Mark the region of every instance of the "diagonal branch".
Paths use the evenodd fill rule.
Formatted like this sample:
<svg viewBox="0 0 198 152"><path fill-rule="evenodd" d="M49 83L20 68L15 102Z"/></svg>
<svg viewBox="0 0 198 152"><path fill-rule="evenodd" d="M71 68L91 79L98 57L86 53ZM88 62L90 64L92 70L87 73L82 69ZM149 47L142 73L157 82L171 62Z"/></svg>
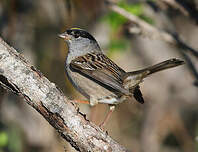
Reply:
<svg viewBox="0 0 198 152"><path fill-rule="evenodd" d="M176 0L159 0L161 1L156 1L156 3L160 3L158 4L162 3L166 4L174 9L178 10L184 15L189 17L195 21L197 25L198 21L198 12L196 4L196 2L192 0L192 1Z"/></svg>
<svg viewBox="0 0 198 152"><path fill-rule="evenodd" d="M179 48L180 48L179 53L186 59L187 59L187 64L188 68L191 72L195 79L194 85L198 83L198 73L194 65L190 59L190 58L185 58L187 57L186 53L188 52L190 53L197 58L198 58L198 51L194 49L187 44L178 37L180 36L176 33L172 34L161 30L149 24L143 20L127 11L119 6L112 2L112 0L106 0L106 2L110 9L115 12L123 16L136 25L139 29L137 30L135 30L136 33L135 34L139 34L150 38L152 39L156 39L164 41ZM134 33L134 27L130 27L129 30L130 33ZM138 33L137 32L138 31Z"/></svg>
<svg viewBox="0 0 198 152"><path fill-rule="evenodd" d="M116 3L111 2L111 0L106 0L107 3L110 9L115 12L123 16L133 23L137 25L140 29L139 35L140 34L146 36L152 39L157 39L162 40L171 44L176 44L174 37L173 37L168 33L158 29L144 21L138 17L129 12L115 4ZM132 27L128 30L133 30Z"/></svg>
<svg viewBox="0 0 198 152"><path fill-rule="evenodd" d="M66 98L62 92L58 89L54 83L52 83L37 70L32 66L13 48L9 47L0 37L0 84L6 88L8 88L20 96L31 106L35 109L60 133L63 138L67 141L78 151L97 151L126 152L126 149L120 145L104 132L97 126L87 120L85 115L79 112L78 108L74 106L74 104Z"/></svg>
<svg viewBox="0 0 198 152"><path fill-rule="evenodd" d="M186 16L189 16L189 13L184 6L183 6L175 0L159 0L162 2L167 4L171 6L172 8L177 9Z"/></svg>

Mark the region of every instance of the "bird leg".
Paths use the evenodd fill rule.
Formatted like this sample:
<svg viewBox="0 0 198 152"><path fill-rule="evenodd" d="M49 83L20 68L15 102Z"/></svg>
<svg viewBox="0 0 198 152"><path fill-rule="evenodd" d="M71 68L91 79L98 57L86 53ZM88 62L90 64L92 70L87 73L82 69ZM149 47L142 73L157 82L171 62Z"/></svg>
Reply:
<svg viewBox="0 0 198 152"><path fill-rule="evenodd" d="M110 105L110 107L109 111L106 116L102 123L98 126L101 128L103 128L109 120L109 119L111 115L115 109L115 105Z"/></svg>
<svg viewBox="0 0 198 152"><path fill-rule="evenodd" d="M105 117L105 118L101 124L99 126L100 128L104 128L104 127L109 120L111 115L115 109L115 105L110 105L110 108L106 116ZM77 100L73 100L74 102L79 103L86 104L90 104L90 102L86 100L81 100L75 99Z"/></svg>

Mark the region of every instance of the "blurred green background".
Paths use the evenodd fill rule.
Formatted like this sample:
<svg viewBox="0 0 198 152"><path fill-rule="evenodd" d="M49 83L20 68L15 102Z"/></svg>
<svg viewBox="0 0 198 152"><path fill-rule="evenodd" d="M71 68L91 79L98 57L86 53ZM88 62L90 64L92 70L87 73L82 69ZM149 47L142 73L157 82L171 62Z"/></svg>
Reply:
<svg viewBox="0 0 198 152"><path fill-rule="evenodd" d="M86 30L92 34L97 40L101 47L110 58L127 71L137 70L142 68L173 57L182 58L181 48L168 44L163 41L142 36L130 33L129 28L136 27L136 24L131 22L122 16L110 10L104 0L0 0L0 36L8 43L20 52L26 58L50 80L56 84L71 99L84 99L81 95L75 91L66 77L64 70L64 64L67 51L67 46L57 35L72 27L78 27ZM141 87L145 100L145 104L141 105L134 100L134 102L128 102L118 105L106 127L110 136L131 151L138 152L194 152L198 151L198 88L194 85L195 79L186 65L153 75L145 80ZM58 134L33 108L29 106L20 98L0 88L0 152L44 152L75 151L69 144L62 140ZM194 48L198 48L198 30L197 26L198 16L197 10L198 6L197 0L172 0L172 2L179 2L184 8L175 7L171 5L165 0L123 0L116 1L118 6L135 15L151 25L160 29L174 33L178 33L185 42ZM79 105L81 111L87 114L90 120L97 124L101 122L108 111L108 105L99 105L92 107L85 105ZM198 67L197 58L190 54L188 54L195 67Z"/></svg>

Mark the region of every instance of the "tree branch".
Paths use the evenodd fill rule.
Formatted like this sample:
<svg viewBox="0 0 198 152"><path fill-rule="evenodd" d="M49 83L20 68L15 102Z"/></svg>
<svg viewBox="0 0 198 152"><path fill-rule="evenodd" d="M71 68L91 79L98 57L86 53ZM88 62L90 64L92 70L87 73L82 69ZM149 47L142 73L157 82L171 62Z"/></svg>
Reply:
<svg viewBox="0 0 198 152"><path fill-rule="evenodd" d="M78 151L101 151L122 152L126 152L127 150L112 139L104 132L97 126L87 120L85 115L79 112L79 109L70 101L66 98L62 92L58 89L54 83L52 83L37 70L32 66L13 48L9 47L0 37L0 81L1 85L5 88L9 89L19 95L30 105L35 109L60 133L63 138L67 141Z"/></svg>
<svg viewBox="0 0 198 152"><path fill-rule="evenodd" d="M183 14L186 16L189 16L189 12L181 5L175 0L159 0L162 2L167 4L171 6L172 8L177 9Z"/></svg>
<svg viewBox="0 0 198 152"><path fill-rule="evenodd" d="M134 30L134 27L130 27L129 30L129 32L133 34L137 34L145 36L150 38L151 39L156 39L164 41L169 44L176 46L179 48L179 53L186 59L188 68L191 72L195 79L195 81L194 83L196 87L198 83L198 73L193 63L190 59L191 58L187 58L187 56L186 52L188 52L190 53L197 58L198 58L198 51L194 49L187 44L178 37L180 36L176 33L172 34L159 29L149 24L143 20L127 11L119 6L112 2L112 0L106 0L106 2L110 9L115 12L123 16L136 25L139 29ZM133 32L135 31L136 33ZM137 32L138 30L138 34Z"/></svg>
<svg viewBox="0 0 198 152"><path fill-rule="evenodd" d="M159 0L161 1L156 1L156 3L162 3L166 4L174 9L178 10L184 15L189 17L195 21L197 25L198 21L198 13L197 9L196 2L192 0L192 1L176 0Z"/></svg>
<svg viewBox="0 0 198 152"><path fill-rule="evenodd" d="M149 24L138 17L129 12L115 4L116 3L111 2L111 0L106 0L107 3L110 9L115 12L123 16L133 23L137 25L140 29L140 32L135 34L140 34L148 37L152 39L157 39L162 40L171 44L175 44L176 42L174 38L168 33L160 30ZM133 31L133 27L132 26L129 30L129 32Z"/></svg>

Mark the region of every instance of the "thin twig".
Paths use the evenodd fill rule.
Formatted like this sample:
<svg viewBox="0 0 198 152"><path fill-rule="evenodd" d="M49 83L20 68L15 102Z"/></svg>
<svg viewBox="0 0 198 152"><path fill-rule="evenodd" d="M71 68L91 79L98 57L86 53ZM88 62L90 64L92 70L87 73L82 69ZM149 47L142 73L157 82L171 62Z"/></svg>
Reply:
<svg viewBox="0 0 198 152"><path fill-rule="evenodd" d="M181 5L175 0L159 0L162 2L167 4L172 7L181 11L185 16L189 16L189 12Z"/></svg>
<svg viewBox="0 0 198 152"><path fill-rule="evenodd" d="M141 31L140 34L148 37L152 39L159 39L167 42L171 44L176 44L176 42L175 40L170 34L160 30L149 24L138 17L132 14L124 9L113 3L107 0L108 4L111 10L123 16L133 23L134 23L139 26L139 27ZM132 26L131 28L133 28Z"/></svg>
<svg viewBox="0 0 198 152"><path fill-rule="evenodd" d="M195 21L197 25L198 21L198 12L196 4L196 2L192 0L192 1L176 0L159 0L161 1L156 1L156 3L162 3L169 4L167 5L173 8L173 9L177 9L184 15L189 17Z"/></svg>
<svg viewBox="0 0 198 152"><path fill-rule="evenodd" d="M173 34L160 30L157 28L149 24L138 17L132 14L124 9L120 7L114 3L111 2L111 0L106 0L107 3L110 9L115 12L123 16L140 28L138 35L139 34L145 36L146 36L152 39L156 39L164 41L172 45L176 46L181 49L180 53L184 56L184 53L188 52L198 58L198 51L194 49L188 45L183 41L180 39L179 38L178 34ZM192 73L196 80L195 79L195 84L197 84L198 80L198 75L195 73L198 73L195 67L192 62L187 62L190 64L187 64L190 71L194 71ZM133 28L132 26L129 30L130 33L134 32ZM189 60L191 59L189 58L188 58ZM136 32L135 34L137 34Z"/></svg>

